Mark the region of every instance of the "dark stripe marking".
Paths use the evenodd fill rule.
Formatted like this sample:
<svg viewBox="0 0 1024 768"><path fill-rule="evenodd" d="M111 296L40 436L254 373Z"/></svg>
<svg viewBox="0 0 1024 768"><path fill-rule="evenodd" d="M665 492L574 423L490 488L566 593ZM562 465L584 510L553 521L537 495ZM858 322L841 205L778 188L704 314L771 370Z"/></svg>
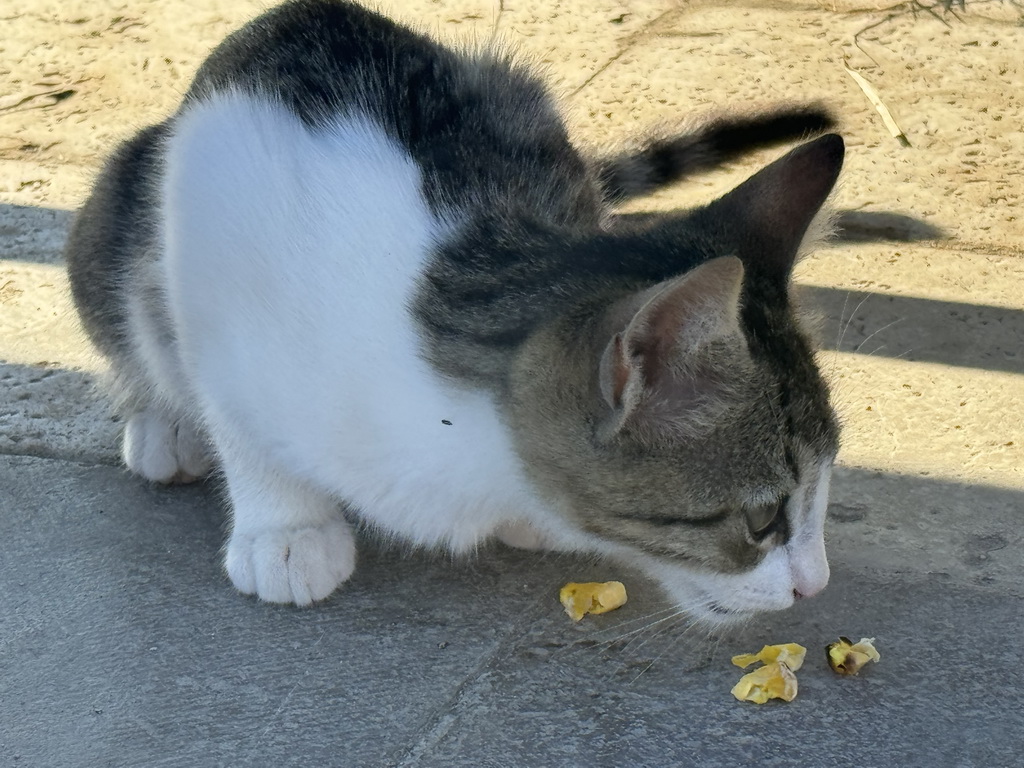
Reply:
<svg viewBox="0 0 1024 768"><path fill-rule="evenodd" d="M651 515L621 513L616 515L618 519L639 521L657 526L687 525L696 527L711 526L722 522L730 516L732 511L728 509L724 509L711 516L699 518L692 518L677 516Z"/></svg>

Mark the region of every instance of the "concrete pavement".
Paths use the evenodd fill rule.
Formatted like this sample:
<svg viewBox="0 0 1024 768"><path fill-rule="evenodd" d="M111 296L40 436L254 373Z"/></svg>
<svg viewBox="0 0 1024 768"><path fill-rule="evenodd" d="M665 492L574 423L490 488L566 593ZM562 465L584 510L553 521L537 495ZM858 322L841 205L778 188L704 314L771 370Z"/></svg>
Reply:
<svg viewBox="0 0 1024 768"><path fill-rule="evenodd" d="M194 488L152 489L113 467L9 455L0 460L0 540L4 541L0 671L0 765L62 768L66 766L494 766L1016 766L1023 750L1020 638L1024 633L1024 595L1019 583L1020 553L995 532L1022 507L1022 495L936 485L917 488L923 518L898 507L900 478L840 471L832 517L834 582L821 597L714 639L670 621L652 584L617 567L494 547L470 562L394 551L365 540L354 580L325 604L309 610L264 605L234 593L219 565L224 518L214 483ZM760 706L736 702L729 692L741 673L728 659L769 642L800 642L809 648L796 701ZM631 600L619 611L573 625L557 602L557 589L567 578L625 580ZM838 634L875 636L883 658L856 678L838 678L825 665L823 647ZM936 529L924 547L918 534L924 520Z"/></svg>

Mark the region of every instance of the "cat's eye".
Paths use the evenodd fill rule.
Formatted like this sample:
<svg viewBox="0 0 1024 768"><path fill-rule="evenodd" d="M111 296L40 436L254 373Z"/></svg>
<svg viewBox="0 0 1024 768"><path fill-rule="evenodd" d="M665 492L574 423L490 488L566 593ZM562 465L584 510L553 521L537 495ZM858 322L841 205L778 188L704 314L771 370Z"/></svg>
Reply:
<svg viewBox="0 0 1024 768"><path fill-rule="evenodd" d="M745 513L750 531L755 539L762 539L774 531L780 529L785 523L785 508L789 497L785 497L779 501L754 507L745 508Z"/></svg>

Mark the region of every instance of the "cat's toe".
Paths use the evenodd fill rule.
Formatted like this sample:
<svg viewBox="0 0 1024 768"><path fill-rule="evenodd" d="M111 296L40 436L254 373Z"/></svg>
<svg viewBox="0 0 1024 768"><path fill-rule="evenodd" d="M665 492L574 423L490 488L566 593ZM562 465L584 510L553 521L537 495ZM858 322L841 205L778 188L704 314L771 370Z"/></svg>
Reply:
<svg viewBox="0 0 1024 768"><path fill-rule="evenodd" d="M123 457L126 464L131 471L151 481L165 483L170 482L178 471L177 459L174 454L174 426L165 418L149 410L131 415L127 422L123 438Z"/></svg>
<svg viewBox="0 0 1024 768"><path fill-rule="evenodd" d="M543 533L528 523L521 521L503 524L496 529L494 534L497 539L508 546L521 549L534 550L556 549L555 544Z"/></svg>
<svg viewBox="0 0 1024 768"><path fill-rule="evenodd" d="M191 482L208 474L212 466L209 449L202 435L194 428L183 421L177 422L161 411L149 409L131 415L127 422L123 438L123 459L131 471L151 481L161 483L184 483Z"/></svg>
<svg viewBox="0 0 1024 768"><path fill-rule="evenodd" d="M210 448L204 436L194 427L189 424L182 422L177 425L175 450L178 466L177 481L186 483L200 479L209 474L213 467L213 460Z"/></svg>
<svg viewBox="0 0 1024 768"><path fill-rule="evenodd" d="M342 520L333 520L321 526L293 529L274 529L253 535L233 534L227 545L225 565L233 584L243 593L252 594L267 602L306 605L325 598L350 577L355 565L355 542L348 524Z"/></svg>

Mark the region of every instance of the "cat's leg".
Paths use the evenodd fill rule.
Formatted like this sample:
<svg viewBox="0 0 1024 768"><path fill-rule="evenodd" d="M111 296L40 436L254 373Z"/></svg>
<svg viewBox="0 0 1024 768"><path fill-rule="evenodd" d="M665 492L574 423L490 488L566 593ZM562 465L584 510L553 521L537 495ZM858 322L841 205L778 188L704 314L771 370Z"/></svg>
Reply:
<svg viewBox="0 0 1024 768"><path fill-rule="evenodd" d="M126 282L124 298L128 341L111 351L115 399L120 403L118 410L126 417L122 448L123 460L132 471L150 480L163 483L192 481L208 474L213 466L211 446L197 420L190 414L194 411L170 319L167 315L162 273L154 262L136 263Z"/></svg>
<svg viewBox="0 0 1024 768"><path fill-rule="evenodd" d="M124 461L131 471L151 481L162 483L189 483L206 476L211 470L213 462L209 445L201 431L190 418L173 414L156 404L151 404L128 416L122 442L122 453Z"/></svg>
<svg viewBox="0 0 1024 768"><path fill-rule="evenodd" d="M297 479L283 473L252 456L228 450L221 456L232 506L233 526L226 548L225 567L234 585L243 593L256 595L268 602L306 605L326 597L350 577L355 567L356 548L351 528L342 516L337 501Z"/></svg>

